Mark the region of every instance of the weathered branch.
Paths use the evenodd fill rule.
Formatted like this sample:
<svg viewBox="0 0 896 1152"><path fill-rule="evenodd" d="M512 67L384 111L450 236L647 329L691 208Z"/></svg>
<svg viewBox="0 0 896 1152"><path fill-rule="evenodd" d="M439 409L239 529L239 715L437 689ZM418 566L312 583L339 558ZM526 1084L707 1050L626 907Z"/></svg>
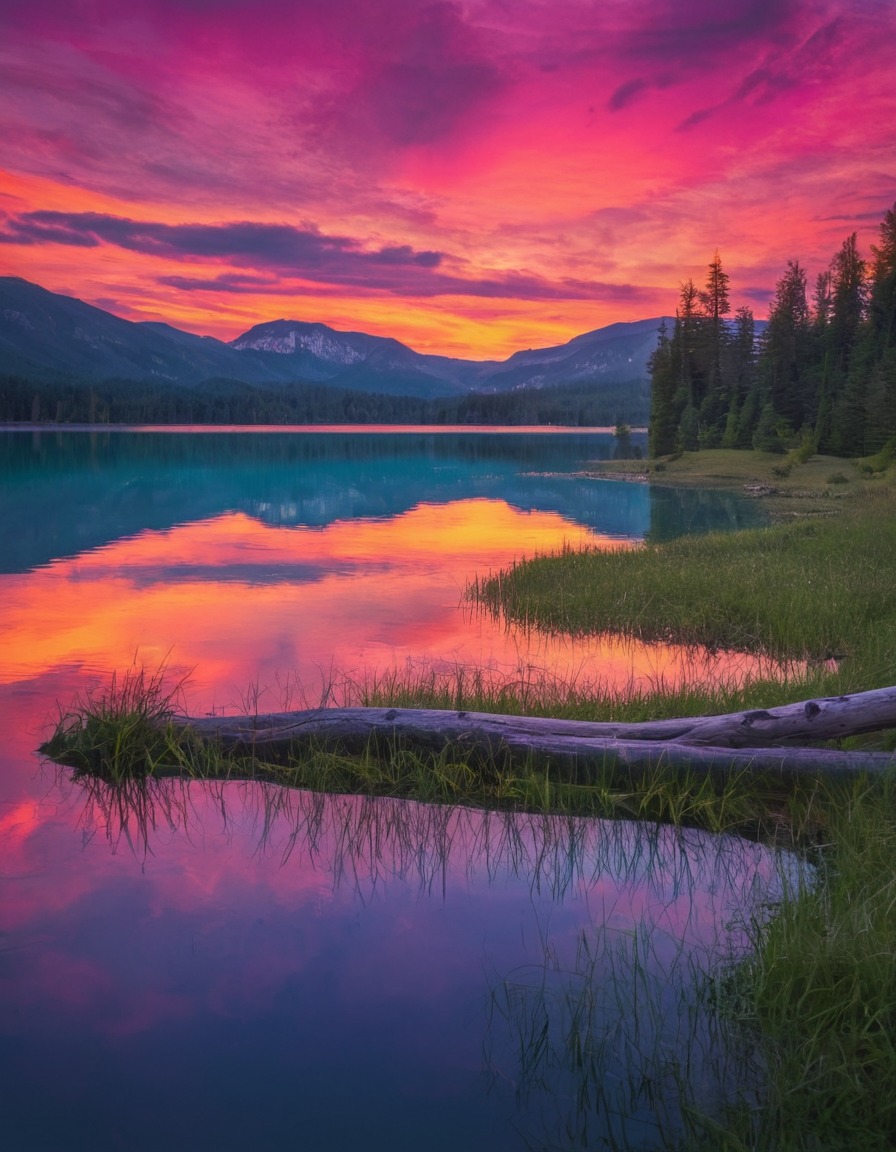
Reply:
<svg viewBox="0 0 896 1152"><path fill-rule="evenodd" d="M583 768L614 764L637 770L661 764L717 774L740 769L790 776L813 772L828 775L862 772L880 772L896 762L896 754L793 747L794 742L824 741L896 726L896 687L839 697L819 698L773 709L632 724L602 723L458 711L388 708L330 708L237 717L174 718L176 724L200 737L217 741L227 748L277 758L304 747L335 747L356 752L379 740L431 751L446 749L489 756L534 757Z"/></svg>

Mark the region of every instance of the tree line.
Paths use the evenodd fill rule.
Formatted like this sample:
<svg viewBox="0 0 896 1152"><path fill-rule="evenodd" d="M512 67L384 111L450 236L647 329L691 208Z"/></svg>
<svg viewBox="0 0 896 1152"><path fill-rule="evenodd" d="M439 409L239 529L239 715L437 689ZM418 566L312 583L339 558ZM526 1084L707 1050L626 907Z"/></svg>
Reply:
<svg viewBox="0 0 896 1152"><path fill-rule="evenodd" d="M710 265L705 288L699 289L690 278L682 284L672 332L664 324L650 362L651 406L649 448L652 457L707 447L750 448L781 452L801 444L811 451L847 456L872 454L896 437L896 204L885 214L868 260L858 250L856 232L846 238L827 269L818 273L810 296L805 267L792 259L778 281L766 323L758 339L752 310L741 306L730 319L730 284L717 251Z"/></svg>
<svg viewBox="0 0 896 1152"><path fill-rule="evenodd" d="M463 424L609 426L622 422L635 425L646 425L650 404L650 387L646 380L600 385L579 382L542 389L525 389L494 393L472 393L457 397L430 399L344 389L300 381L286 385L255 385L236 380L213 378L193 386L160 380L110 379L98 382L76 380L38 381L22 375L0 376L0 421L63 424L79 423L100 424L337 424L342 423L425 424Z"/></svg>

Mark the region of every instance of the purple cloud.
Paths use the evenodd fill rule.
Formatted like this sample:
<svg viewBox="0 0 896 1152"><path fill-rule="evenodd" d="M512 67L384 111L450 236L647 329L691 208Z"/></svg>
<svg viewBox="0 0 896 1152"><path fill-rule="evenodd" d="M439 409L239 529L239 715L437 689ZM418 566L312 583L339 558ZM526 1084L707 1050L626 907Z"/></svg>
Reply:
<svg viewBox="0 0 896 1152"><path fill-rule="evenodd" d="M278 277L226 273L208 278L172 275L158 277L158 282L186 291L209 290L242 293L270 292L284 280L301 279L319 284L342 285L360 293L385 292L418 297L453 295L539 299L647 299L649 295L636 286L563 278L552 281L524 272L466 277L441 270L445 254L396 244L367 251L357 238L325 235L315 228L250 222L170 225L92 213L37 211L7 218L5 230L0 232L0 242L34 245L54 243L88 248L106 244L160 258L222 261L274 274ZM289 287L290 293L301 293L301 287ZM455 259L458 268L465 262Z"/></svg>
<svg viewBox="0 0 896 1152"><path fill-rule="evenodd" d="M822 25L809 33L780 46L773 45L765 52L762 64L748 72L734 92L719 102L695 111L676 126L676 131L687 131L722 111L734 108L743 103L756 107L771 103L786 93L797 90L807 83L822 83L830 77L834 69L836 52L844 37L846 30L842 20L838 18Z"/></svg>
<svg viewBox="0 0 896 1152"><path fill-rule="evenodd" d="M506 89L508 80L494 57L493 46L471 25L459 3L442 0L428 4L396 3L389 14L389 36L374 31L361 53L352 57L342 75L349 78L348 84L337 75L336 90L311 104L310 117L319 138L344 138L365 150L379 139L391 146L405 147L434 143L444 139Z"/></svg>
<svg viewBox="0 0 896 1152"><path fill-rule="evenodd" d="M607 104L610 111L618 111L627 107L636 100L638 96L644 93L649 87L647 80L636 78L621 84L612 94Z"/></svg>
<svg viewBox="0 0 896 1152"><path fill-rule="evenodd" d="M243 222L216 225L145 222L95 213L70 213L51 211L37 211L8 218L6 231L0 237L4 242L32 244L55 243L79 246L94 246L104 243L150 255L207 259L228 259L236 262L288 270L297 275L307 271L372 264L432 268L440 265L442 254L434 251L416 251L406 244L366 252L357 240L342 236L327 236L312 228L302 229L289 225Z"/></svg>

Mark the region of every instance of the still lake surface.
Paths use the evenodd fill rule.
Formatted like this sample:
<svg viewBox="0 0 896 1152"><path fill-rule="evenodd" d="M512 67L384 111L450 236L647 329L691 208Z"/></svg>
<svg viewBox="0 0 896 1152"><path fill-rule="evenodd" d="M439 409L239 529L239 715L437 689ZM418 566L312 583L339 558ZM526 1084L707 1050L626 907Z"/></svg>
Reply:
<svg viewBox="0 0 896 1152"><path fill-rule="evenodd" d="M612 1146L658 1148L680 1127L678 1080L709 1111L746 1076L694 994L701 974L745 949L741 923L779 890L781 860L736 838L596 821L520 818L383 801L284 793L252 786L160 785L140 819L101 789L80 785L33 753L58 709L135 663L190 676L186 703L196 712L299 706L391 670L423 676L476 667L499 679L573 678L622 684L694 674L693 656L671 648L531 636L475 614L462 600L467 581L525 556L577 543L609 547L750 522L755 509L730 494L668 491L574 474L613 452L613 435L599 432L340 430L0 432L0 725L0 1046L4 1145L17 1149L503 1150ZM735 675L749 666L719 655L700 664L704 675Z"/></svg>

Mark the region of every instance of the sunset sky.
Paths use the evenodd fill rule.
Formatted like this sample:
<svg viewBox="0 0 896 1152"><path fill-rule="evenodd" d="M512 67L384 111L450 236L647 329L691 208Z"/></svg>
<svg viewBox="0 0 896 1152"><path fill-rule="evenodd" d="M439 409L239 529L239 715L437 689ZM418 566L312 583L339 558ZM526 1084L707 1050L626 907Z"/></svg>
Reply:
<svg viewBox="0 0 896 1152"><path fill-rule="evenodd" d="M457 0L0 0L0 275L18 275L133 319L162 319L188 330L232 339L256 322L284 317L398 337L420 351L489 358L559 342L608 323L671 313L681 279L702 280L716 248L731 279L733 307L748 303L761 318L787 259L798 258L814 277L853 230L866 255L885 210L896 201L896 8L895 0Z"/></svg>

